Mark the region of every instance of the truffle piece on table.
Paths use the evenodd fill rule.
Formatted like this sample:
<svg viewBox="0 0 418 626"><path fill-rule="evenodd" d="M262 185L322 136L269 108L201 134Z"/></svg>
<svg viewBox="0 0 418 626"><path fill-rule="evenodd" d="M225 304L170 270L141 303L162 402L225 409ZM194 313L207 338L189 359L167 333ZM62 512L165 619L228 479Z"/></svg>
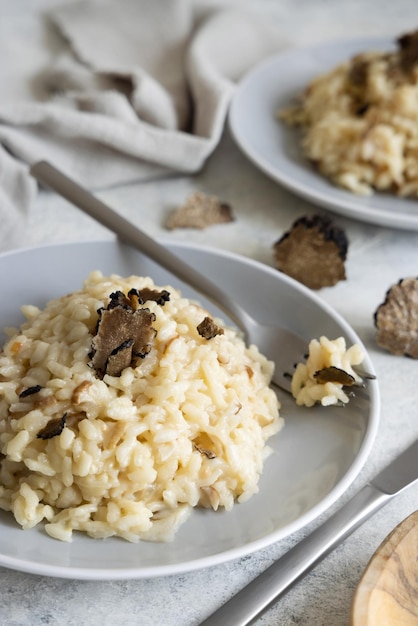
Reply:
<svg viewBox="0 0 418 626"><path fill-rule="evenodd" d="M376 342L381 347L396 355L407 356L416 359L418 358L418 278L411 277L401 279L387 290L384 302L379 305L374 314L374 321L377 329Z"/></svg>
<svg viewBox="0 0 418 626"><path fill-rule="evenodd" d="M169 217L165 226L170 230L178 228L188 228L203 229L209 226L217 224L230 222L234 220L233 214L230 205L222 201L215 196L205 194L201 192L196 192L189 197L184 204L176 209Z"/></svg>
<svg viewBox="0 0 418 626"><path fill-rule="evenodd" d="M316 290L326 287L333 286L340 281L346 279L345 264L348 247L348 241L344 230L333 223L331 219L323 215L316 214L311 216L304 216L296 220L289 231L284 234L273 246L274 259L276 266L279 270L297 280L312 289Z"/></svg>

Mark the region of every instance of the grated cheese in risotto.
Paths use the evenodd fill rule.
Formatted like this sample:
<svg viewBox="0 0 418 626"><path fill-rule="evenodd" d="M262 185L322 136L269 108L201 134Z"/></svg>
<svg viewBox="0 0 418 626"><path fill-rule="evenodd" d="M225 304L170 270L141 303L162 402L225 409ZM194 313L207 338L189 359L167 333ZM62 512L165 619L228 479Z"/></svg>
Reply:
<svg viewBox="0 0 418 626"><path fill-rule="evenodd" d="M307 158L315 164L320 172L336 184L357 194L367 195L376 190L394 193L400 196L418 196L418 31L398 38L398 50L391 52L364 52L311 81L297 103L279 112L279 117L290 125L301 126L303 130L302 149Z"/></svg>
<svg viewBox="0 0 418 626"><path fill-rule="evenodd" d="M305 363L298 363L292 378L291 387L292 394L298 405L304 405L310 407L319 402L324 406L348 403L349 398L343 387L362 383L362 379L353 368L363 362L365 356L360 344L355 344L347 349L345 339L341 337L331 340L323 336L319 340L315 339L310 341L308 357Z"/></svg>
<svg viewBox="0 0 418 626"><path fill-rule="evenodd" d="M113 369L99 372L93 367L92 341L101 323L100 312L108 305L110 294L158 290L150 278L105 276L93 271L80 290L49 302L43 311L33 306L22 307L27 320L19 329L9 329L8 340L0 354L0 508L11 512L25 530L45 521L45 532L58 540L71 541L74 529L97 539L115 535L130 541L147 540L168 541L195 506L231 509L236 501L243 502L257 492L259 479L269 450L265 442L282 427L277 397L269 387L273 366L254 346L247 348L238 334L217 321L200 333L197 328L209 313L168 286L169 298L162 302L147 298L142 308L149 309L156 334L137 359L115 376ZM112 366L133 342L126 341L111 352Z"/></svg>

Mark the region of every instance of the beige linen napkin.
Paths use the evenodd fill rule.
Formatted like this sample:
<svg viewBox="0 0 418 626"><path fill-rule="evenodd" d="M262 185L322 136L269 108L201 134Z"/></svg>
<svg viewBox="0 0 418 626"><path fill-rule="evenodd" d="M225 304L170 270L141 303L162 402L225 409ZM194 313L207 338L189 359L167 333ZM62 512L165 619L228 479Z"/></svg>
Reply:
<svg viewBox="0 0 418 626"><path fill-rule="evenodd" d="M229 104L237 81L249 68L274 51L277 46L272 29L260 22L255 15L227 5L205 6L181 0L83 0L56 8L48 14L49 29L58 28L60 54L35 77L26 72L24 79L28 82L19 99L0 87L0 217L1 221L0 247L6 244L6 233L29 205L36 188L28 173L28 165L40 159L48 159L87 187L96 188L167 175L173 172L193 173L199 170L218 144L223 130ZM31 45L45 45L49 37L39 36ZM3 67L13 61L10 54ZM12 71L8 65L9 85Z"/></svg>

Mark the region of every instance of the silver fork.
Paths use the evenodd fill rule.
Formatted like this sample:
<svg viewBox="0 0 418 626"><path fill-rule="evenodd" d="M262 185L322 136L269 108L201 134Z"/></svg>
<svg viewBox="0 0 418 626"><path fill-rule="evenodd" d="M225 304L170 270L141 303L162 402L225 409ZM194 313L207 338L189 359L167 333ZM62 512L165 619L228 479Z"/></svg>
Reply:
<svg viewBox="0 0 418 626"><path fill-rule="evenodd" d="M42 184L52 189L113 232L123 241L131 245L202 294L220 308L237 326L243 332L247 343L256 345L262 354L275 363L275 370L272 382L286 391L290 391L290 383L294 364L302 360L307 350L307 341L287 329L279 326L269 326L254 320L244 309L213 282L146 234L70 178L46 161L39 161L31 167L31 174Z"/></svg>

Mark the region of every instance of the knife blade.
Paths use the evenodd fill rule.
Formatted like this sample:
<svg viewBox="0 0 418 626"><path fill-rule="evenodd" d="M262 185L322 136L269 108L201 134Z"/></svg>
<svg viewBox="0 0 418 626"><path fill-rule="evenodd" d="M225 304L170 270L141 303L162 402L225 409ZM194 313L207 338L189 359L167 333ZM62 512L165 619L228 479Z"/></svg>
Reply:
<svg viewBox="0 0 418 626"><path fill-rule="evenodd" d="M275 562L200 624L200 626L218 626L223 623L232 626L247 626L273 603L357 528L395 496L418 480L418 440L417 440L396 458L325 522Z"/></svg>

